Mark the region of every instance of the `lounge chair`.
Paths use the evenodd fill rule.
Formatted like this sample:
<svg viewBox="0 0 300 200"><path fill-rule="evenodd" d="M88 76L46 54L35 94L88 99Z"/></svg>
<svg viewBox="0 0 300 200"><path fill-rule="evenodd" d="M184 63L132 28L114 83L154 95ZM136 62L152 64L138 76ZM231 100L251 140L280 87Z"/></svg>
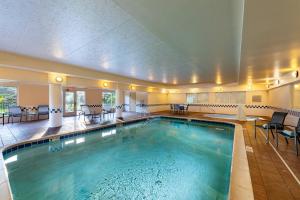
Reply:
<svg viewBox="0 0 300 200"><path fill-rule="evenodd" d="M287 144L288 144L288 139L294 139L296 153L298 157L299 153L298 152L298 143L300 143L300 118L299 118L297 126L287 125L284 126L287 127L294 129L292 130L285 130L287 129L277 132L276 142L277 148L278 146L278 138L279 134L283 136L284 136L285 139Z"/></svg>
<svg viewBox="0 0 300 200"><path fill-rule="evenodd" d="M273 137L275 139L273 131L274 129L276 134L278 131L282 131L284 128L284 122L287 115L287 113L283 112L274 112L272 116L271 121L265 124L261 125L256 125L256 119L255 122L255 139L256 137L256 129L257 127L262 128L266 130L267 130L267 136L266 143L270 142L269 141L269 130L270 130Z"/></svg>
<svg viewBox="0 0 300 200"><path fill-rule="evenodd" d="M100 117L100 114L95 112L95 110L91 109L91 106L87 105L81 105L81 115L85 116L84 117L84 121L86 124L86 122L85 118L88 117L88 118L91 117L91 121L95 119L94 118Z"/></svg>
<svg viewBox="0 0 300 200"><path fill-rule="evenodd" d="M38 111L37 116L39 121L40 117L40 116L45 115L47 115L47 118L49 118L49 106L47 105L38 105Z"/></svg>
<svg viewBox="0 0 300 200"><path fill-rule="evenodd" d="M110 108L110 109L105 111L105 114L107 114L109 115L110 118L112 114L113 119L116 111L116 109L114 108Z"/></svg>
<svg viewBox="0 0 300 200"><path fill-rule="evenodd" d="M20 106L9 106L8 109L8 124L10 121L10 117L12 120L12 124L14 121L14 117L18 117L19 118L19 122L23 121L22 120L22 116L23 116L22 110Z"/></svg>

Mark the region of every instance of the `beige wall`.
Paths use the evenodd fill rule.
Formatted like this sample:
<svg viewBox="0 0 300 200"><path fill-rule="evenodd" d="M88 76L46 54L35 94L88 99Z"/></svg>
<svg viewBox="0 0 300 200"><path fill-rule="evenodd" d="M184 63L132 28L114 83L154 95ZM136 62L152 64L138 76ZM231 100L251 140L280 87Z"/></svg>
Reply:
<svg viewBox="0 0 300 200"><path fill-rule="evenodd" d="M171 92L168 96L168 102L173 104L177 104L186 103L186 93L177 93L173 94Z"/></svg>
<svg viewBox="0 0 300 200"><path fill-rule="evenodd" d="M49 103L49 89L47 85L41 85L23 84L20 84L16 85L18 88L18 99L19 105L24 106L29 106L27 107L34 106L44 104L48 105ZM86 93L86 103L89 104L101 104L102 102L102 90L100 89L83 89ZM72 90L77 90L76 88L72 88Z"/></svg>
<svg viewBox="0 0 300 200"><path fill-rule="evenodd" d="M102 104L102 90L100 89L87 89L85 90L86 92L86 103L92 105Z"/></svg>
<svg viewBox="0 0 300 200"><path fill-rule="evenodd" d="M168 103L168 94L164 93L149 93L148 96L148 104L164 104Z"/></svg>
<svg viewBox="0 0 300 200"><path fill-rule="evenodd" d="M268 101L268 96L267 91L249 91L247 92L246 93L246 104L250 104L263 105L267 105ZM262 100L260 103L254 102L252 102L252 97L257 95L261 96Z"/></svg>
<svg viewBox="0 0 300 200"><path fill-rule="evenodd" d="M49 89L47 85L42 85L24 84L19 84L18 87L18 99L19 105L29 107L31 106L44 105L42 104L47 105L49 104Z"/></svg>
<svg viewBox="0 0 300 200"><path fill-rule="evenodd" d="M268 93L268 104L275 107L291 109L292 107L292 85L286 85L284 86L269 90Z"/></svg>

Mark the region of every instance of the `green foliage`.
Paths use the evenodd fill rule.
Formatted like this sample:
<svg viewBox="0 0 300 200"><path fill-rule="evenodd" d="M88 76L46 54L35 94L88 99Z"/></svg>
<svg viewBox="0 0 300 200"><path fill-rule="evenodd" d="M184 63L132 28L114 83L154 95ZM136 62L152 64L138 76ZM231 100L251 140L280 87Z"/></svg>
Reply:
<svg viewBox="0 0 300 200"><path fill-rule="evenodd" d="M8 112L7 111L8 106L12 105L16 105L17 103L17 88L15 87L8 87L0 86L0 113L4 112Z"/></svg>
<svg viewBox="0 0 300 200"><path fill-rule="evenodd" d="M106 105L111 105L111 106L115 104L116 96L115 98L115 93L113 92L103 92L102 101L103 104Z"/></svg>

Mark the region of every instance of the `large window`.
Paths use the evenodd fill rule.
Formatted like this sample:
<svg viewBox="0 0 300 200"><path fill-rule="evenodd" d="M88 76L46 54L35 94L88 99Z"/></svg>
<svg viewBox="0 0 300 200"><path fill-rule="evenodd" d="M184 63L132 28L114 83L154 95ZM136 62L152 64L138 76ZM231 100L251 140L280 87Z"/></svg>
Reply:
<svg viewBox="0 0 300 200"><path fill-rule="evenodd" d="M209 102L209 93L188 93L187 96L187 103L190 104L205 104Z"/></svg>
<svg viewBox="0 0 300 200"><path fill-rule="evenodd" d="M245 104L246 100L246 96L245 92L220 92L215 94L215 103L218 104Z"/></svg>
<svg viewBox="0 0 300 200"><path fill-rule="evenodd" d="M10 87L0 86L0 113L5 112L7 112L7 108L10 106L15 105L17 105L17 88L15 87Z"/></svg>
<svg viewBox="0 0 300 200"><path fill-rule="evenodd" d="M109 109L115 106L115 101L116 97L115 96L115 92L113 91L103 91L102 94L102 105L104 109Z"/></svg>

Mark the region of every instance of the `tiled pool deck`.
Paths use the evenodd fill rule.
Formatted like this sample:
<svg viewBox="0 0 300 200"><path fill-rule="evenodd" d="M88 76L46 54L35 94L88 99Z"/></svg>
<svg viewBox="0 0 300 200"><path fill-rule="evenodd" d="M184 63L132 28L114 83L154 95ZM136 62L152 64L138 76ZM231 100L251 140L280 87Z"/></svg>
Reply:
<svg viewBox="0 0 300 200"><path fill-rule="evenodd" d="M249 164L253 190L255 199L300 199L300 186L296 181L270 145L265 144L265 140L262 134L258 134L257 140L254 138L253 131L253 126L251 122L240 123L242 126L245 144L253 148L253 152L247 152L247 156ZM50 136L63 134L68 132L79 131L109 125L115 123L115 120L106 121L99 124L86 125L75 117L64 118L63 125L60 129L48 131L47 126L48 122L47 120L35 122L21 123L6 125L0 128L0 135L1 139L0 148L9 145L27 140L32 140ZM279 153L294 173L296 177L300 178L300 156L296 158L292 142L287 146L284 141L281 141L278 150ZM180 115L180 117L186 117L202 119L212 119L203 116L201 113L191 113L184 115ZM141 118L139 115L131 113L124 113L124 120L128 121ZM0 191L8 190L7 186L0 180ZM158 115L175 115L168 112L159 112ZM231 120L223 120L217 119L217 121L236 122ZM0 195L0 199L6 199L6 197L1 194ZM244 181L241 177L241 183ZM3 158L1 154L0 159Z"/></svg>

